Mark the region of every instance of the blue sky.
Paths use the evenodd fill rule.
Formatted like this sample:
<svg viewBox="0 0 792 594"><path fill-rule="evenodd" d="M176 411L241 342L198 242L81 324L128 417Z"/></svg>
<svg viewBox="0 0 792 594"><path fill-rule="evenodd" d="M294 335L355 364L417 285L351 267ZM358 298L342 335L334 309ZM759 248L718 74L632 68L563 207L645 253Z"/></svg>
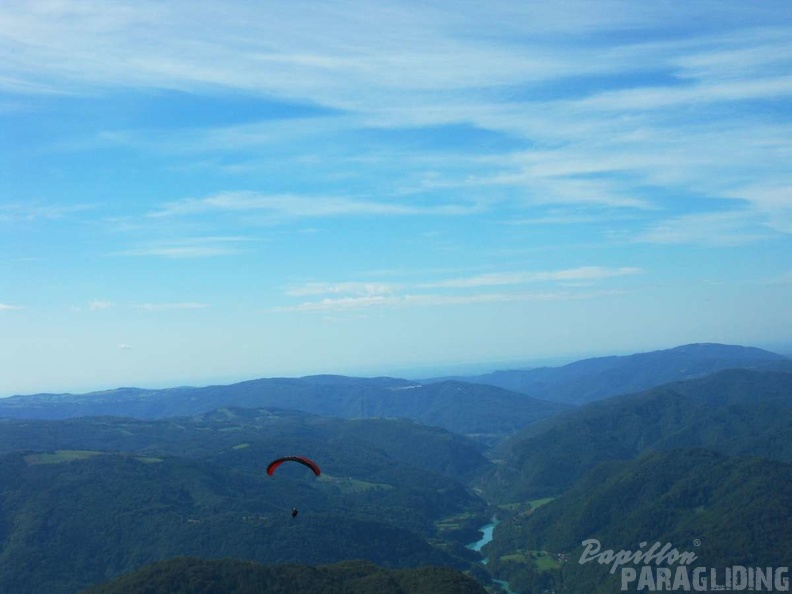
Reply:
<svg viewBox="0 0 792 594"><path fill-rule="evenodd" d="M786 0L756 2L633 0L350 2L275 2L6 0L0 11L0 395L46 391L78 391L127 385L164 386L327 372L370 375L430 366L635 352L694 342L720 342L770 346L792 343L792 5Z"/></svg>

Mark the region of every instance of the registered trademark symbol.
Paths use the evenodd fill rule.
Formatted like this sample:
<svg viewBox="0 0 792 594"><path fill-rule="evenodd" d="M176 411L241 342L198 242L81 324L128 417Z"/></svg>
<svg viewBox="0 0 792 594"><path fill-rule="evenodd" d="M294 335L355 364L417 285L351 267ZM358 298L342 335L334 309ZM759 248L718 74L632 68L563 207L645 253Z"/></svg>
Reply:
<svg viewBox="0 0 792 594"><path fill-rule="evenodd" d="M699 539L695 539L694 538L693 543L695 547L699 547L701 544L701 540Z"/></svg>

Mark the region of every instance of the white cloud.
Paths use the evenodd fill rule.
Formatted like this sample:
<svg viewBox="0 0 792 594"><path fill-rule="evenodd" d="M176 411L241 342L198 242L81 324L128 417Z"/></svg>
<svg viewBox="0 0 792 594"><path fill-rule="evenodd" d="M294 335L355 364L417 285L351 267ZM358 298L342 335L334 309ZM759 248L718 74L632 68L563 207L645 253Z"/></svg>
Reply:
<svg viewBox="0 0 792 594"><path fill-rule="evenodd" d="M120 350L132 350L133 347L127 344L123 343L121 344L119 344L117 348Z"/></svg>
<svg viewBox="0 0 792 594"><path fill-rule="evenodd" d="M17 306L0 303L0 311L18 310L25 309L21 306Z"/></svg>

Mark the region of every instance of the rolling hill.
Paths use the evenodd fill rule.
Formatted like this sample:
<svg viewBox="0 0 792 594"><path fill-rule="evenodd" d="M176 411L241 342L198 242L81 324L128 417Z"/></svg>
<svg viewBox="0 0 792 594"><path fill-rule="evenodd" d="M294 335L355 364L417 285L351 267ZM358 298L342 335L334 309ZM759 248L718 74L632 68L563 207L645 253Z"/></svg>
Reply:
<svg viewBox="0 0 792 594"><path fill-rule="evenodd" d="M491 443L537 420L551 416L569 407L540 400L496 387L456 382L442 382L424 386L407 380L388 378L354 378L327 375L292 379L286 378L263 379L222 386L152 390L125 388L81 395L61 394L44 394L12 397L0 400L0 417L35 419L61 419L90 416L119 416L151 419L195 415L226 407L260 408L265 407L287 408L319 415L347 418L405 418L429 425L441 427L457 433L474 435L484 442Z"/></svg>

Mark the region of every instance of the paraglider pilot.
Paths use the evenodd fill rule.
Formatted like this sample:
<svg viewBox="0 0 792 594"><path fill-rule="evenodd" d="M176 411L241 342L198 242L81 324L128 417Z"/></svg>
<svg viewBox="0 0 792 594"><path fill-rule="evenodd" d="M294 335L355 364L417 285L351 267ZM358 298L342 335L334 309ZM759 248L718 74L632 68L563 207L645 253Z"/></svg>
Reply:
<svg viewBox="0 0 792 594"><path fill-rule="evenodd" d="M298 514L298 512L297 508L293 507L291 510L291 514L292 518L296 518Z"/></svg>

